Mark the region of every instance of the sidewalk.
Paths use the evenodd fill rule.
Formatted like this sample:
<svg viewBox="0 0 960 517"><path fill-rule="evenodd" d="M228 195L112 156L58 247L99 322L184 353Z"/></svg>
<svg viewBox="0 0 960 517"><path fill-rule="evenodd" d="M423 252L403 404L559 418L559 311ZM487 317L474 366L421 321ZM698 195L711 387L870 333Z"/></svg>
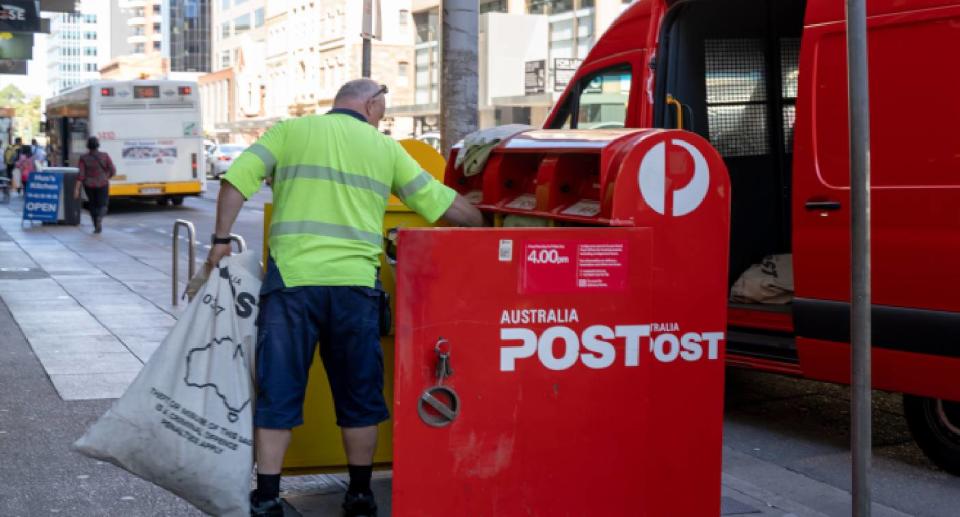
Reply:
<svg viewBox="0 0 960 517"><path fill-rule="evenodd" d="M29 226L21 223L20 214L5 206L0 209L0 228L9 239L0 243L0 293L61 397L65 400L118 398L174 324L176 311L170 303L170 251L147 245L134 237L110 229L98 236L91 235L87 227Z"/></svg>
<svg viewBox="0 0 960 517"><path fill-rule="evenodd" d="M147 243L109 225L101 235L92 235L88 227L22 226L16 205L0 205L0 296L16 323L0 331L21 333L62 401L100 400L119 397L171 328L179 311L170 304L170 249ZM722 485L723 515L796 516L826 516L849 515L850 493L725 446ZM340 515L339 507L346 484L341 476L320 475L285 478L282 486L286 500L299 514L307 517ZM130 497L160 492L114 468L98 462L97 469L113 469L106 478L118 485L128 484L137 490ZM390 472L378 473L374 484L383 515L390 515ZM62 449L63 462L87 465L66 449L79 430L58 434L49 447ZM873 515L899 517L906 514L875 504ZM84 413L87 424L109 404L104 400ZM8 413L0 413L0 445L9 426L2 421ZM32 483L42 488L50 479L34 477ZM34 422L18 422L24 434ZM26 499L13 498L14 504L25 504ZM4 508L4 494L0 490L0 508ZM27 465L8 465L16 471ZM70 515L89 515L82 509ZM77 421L71 421L72 427L81 427ZM41 472L57 466L45 465Z"/></svg>

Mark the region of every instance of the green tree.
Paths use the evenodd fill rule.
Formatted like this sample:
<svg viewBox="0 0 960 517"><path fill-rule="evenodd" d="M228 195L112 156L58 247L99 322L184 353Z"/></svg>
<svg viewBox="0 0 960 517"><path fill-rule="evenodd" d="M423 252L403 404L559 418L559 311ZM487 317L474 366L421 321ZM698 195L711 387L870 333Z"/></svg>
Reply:
<svg viewBox="0 0 960 517"><path fill-rule="evenodd" d="M39 96L29 97L17 87L11 84L0 90L0 106L12 108L16 109L16 116L14 122L14 136L21 136L27 141L39 134L41 99Z"/></svg>

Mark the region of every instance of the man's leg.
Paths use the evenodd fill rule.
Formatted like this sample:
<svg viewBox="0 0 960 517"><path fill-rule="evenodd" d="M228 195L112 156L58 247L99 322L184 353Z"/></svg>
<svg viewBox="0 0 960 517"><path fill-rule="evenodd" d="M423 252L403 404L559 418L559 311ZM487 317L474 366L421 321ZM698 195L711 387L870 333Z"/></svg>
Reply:
<svg viewBox="0 0 960 517"><path fill-rule="evenodd" d="M349 491L355 494L366 494L371 493L370 484L374 454L376 448L378 433L378 429L376 425L361 427L342 427L341 432L348 463L348 467L350 482Z"/></svg>
<svg viewBox="0 0 960 517"><path fill-rule="evenodd" d="M302 411L309 370L319 334L313 322L312 292L317 288L308 287L295 290L281 289L261 297L256 357L257 399L254 418L257 471L257 489L251 496L252 515L264 516L283 515L279 501L279 487L284 456L291 439L291 429L303 423Z"/></svg>
<svg viewBox="0 0 960 517"><path fill-rule="evenodd" d="M255 433L255 441L257 469L258 473L272 475L281 473L285 452L289 445L292 433L290 430L282 429L256 428Z"/></svg>
<svg viewBox="0 0 960 517"><path fill-rule="evenodd" d="M337 418L348 460L350 483L343 507L347 516L368 516L376 514L376 505L370 486L373 460L377 442L377 425L390 417L383 395L383 362L379 331L379 291L364 287L330 287L329 325L322 326L320 353L332 390Z"/></svg>
<svg viewBox="0 0 960 517"><path fill-rule="evenodd" d="M349 464L354 465L372 465L378 437L378 426L367 426L351 428L347 427L341 428L343 442Z"/></svg>

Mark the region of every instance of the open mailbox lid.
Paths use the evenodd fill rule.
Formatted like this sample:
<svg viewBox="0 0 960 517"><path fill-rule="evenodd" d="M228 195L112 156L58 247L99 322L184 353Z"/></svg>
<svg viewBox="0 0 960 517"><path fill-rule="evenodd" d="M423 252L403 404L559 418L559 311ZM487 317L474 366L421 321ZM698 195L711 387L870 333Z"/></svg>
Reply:
<svg viewBox="0 0 960 517"><path fill-rule="evenodd" d="M669 190L671 186L689 184L699 197L706 192L705 178L692 174L709 166L703 148L713 150L706 142L691 133L663 130L612 129L608 130L532 130L517 134L500 142L491 152L482 173L469 176L451 160L447 165L445 182L483 210L499 214L511 214L538 217L575 224L620 226L636 224L637 207L636 198L640 160L646 158L645 166L648 171L646 192L652 196L657 188ZM648 207L661 210L672 208L673 200L667 199ZM648 157L646 151L659 143L665 144ZM463 152L462 148L454 148L453 153ZM682 135L671 139L669 134Z"/></svg>

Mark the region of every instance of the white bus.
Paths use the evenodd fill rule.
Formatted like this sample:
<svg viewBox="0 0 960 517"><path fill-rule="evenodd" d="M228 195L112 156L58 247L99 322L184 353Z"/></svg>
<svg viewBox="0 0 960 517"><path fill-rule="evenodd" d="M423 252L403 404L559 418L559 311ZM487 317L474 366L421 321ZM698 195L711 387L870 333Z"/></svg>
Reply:
<svg viewBox="0 0 960 517"><path fill-rule="evenodd" d="M132 80L128 81L99 81L75 88L48 100L46 110L46 126L50 144L49 161L54 166L76 166L80 156L86 152L86 141L89 136L98 136L101 150L108 153L116 166L117 174L110 182L110 197L139 197L154 198L164 205L168 200L177 205L182 204L184 196L197 196L205 191L204 150L200 126L199 93L195 82L169 80Z"/></svg>

